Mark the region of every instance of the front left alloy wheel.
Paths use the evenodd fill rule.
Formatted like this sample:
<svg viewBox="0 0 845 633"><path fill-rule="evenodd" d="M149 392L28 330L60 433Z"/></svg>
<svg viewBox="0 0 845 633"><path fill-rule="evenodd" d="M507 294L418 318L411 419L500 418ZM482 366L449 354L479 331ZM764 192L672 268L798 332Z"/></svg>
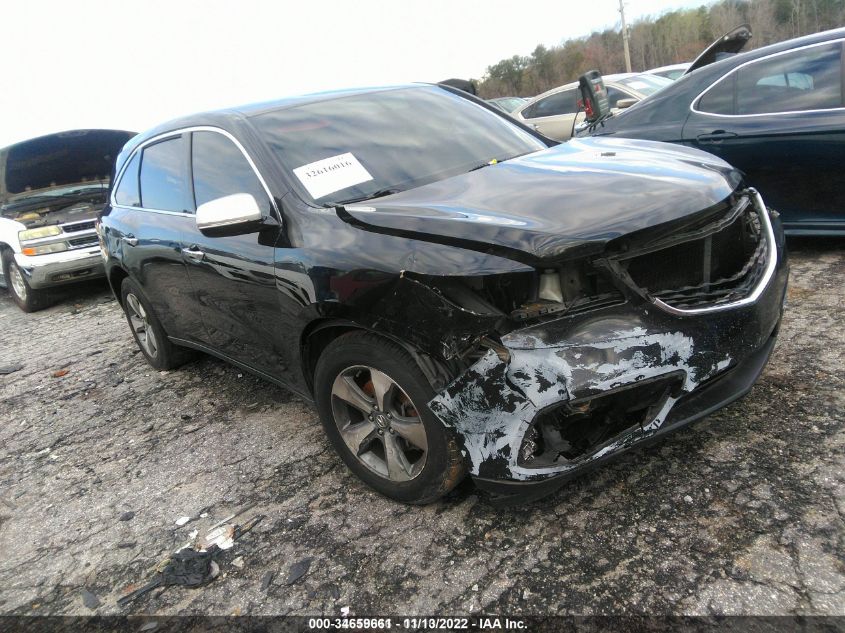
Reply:
<svg viewBox="0 0 845 633"><path fill-rule="evenodd" d="M426 403L435 395L432 388L408 352L391 341L369 333L357 332L343 335L328 345L319 358L314 376L315 396L322 423L333 446L350 469L362 480L380 493L402 502L418 504L428 503L444 495L462 480L465 474L465 466L454 431L446 427L428 408Z"/></svg>

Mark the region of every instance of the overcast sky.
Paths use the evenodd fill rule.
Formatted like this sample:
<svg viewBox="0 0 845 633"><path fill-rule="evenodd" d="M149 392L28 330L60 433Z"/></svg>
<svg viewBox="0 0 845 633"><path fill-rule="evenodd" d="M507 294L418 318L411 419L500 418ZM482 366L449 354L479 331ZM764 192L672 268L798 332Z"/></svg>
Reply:
<svg viewBox="0 0 845 633"><path fill-rule="evenodd" d="M440 80L451 77L480 78L487 67L510 55L528 55L538 43L549 45L619 24L618 0L533 0L529 2L490 0L307 0L296 2L243 0L235 1L144 0L137 2L78 0L11 0L4 2L0 50L3 84L0 93L0 147L42 134L83 127L119 128L140 131L182 114L332 88ZM626 0L628 22L672 9L703 5L707 0Z"/></svg>

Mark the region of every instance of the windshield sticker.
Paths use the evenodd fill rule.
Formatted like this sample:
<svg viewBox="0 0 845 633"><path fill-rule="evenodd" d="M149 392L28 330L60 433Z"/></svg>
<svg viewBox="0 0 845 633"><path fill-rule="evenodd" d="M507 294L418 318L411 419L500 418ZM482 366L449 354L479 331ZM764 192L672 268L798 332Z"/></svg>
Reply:
<svg viewBox="0 0 845 633"><path fill-rule="evenodd" d="M648 89L649 85L643 81L630 81L627 85L632 88L636 90L641 90Z"/></svg>
<svg viewBox="0 0 845 633"><path fill-rule="evenodd" d="M352 153L346 153L300 166L292 171L302 183L314 199L318 199L331 193L374 179Z"/></svg>

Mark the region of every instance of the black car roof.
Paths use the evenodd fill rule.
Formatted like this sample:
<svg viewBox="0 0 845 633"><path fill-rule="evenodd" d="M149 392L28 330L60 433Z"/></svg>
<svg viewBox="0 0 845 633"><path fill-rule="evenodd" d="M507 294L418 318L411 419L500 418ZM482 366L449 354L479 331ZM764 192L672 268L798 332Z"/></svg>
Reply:
<svg viewBox="0 0 845 633"><path fill-rule="evenodd" d="M270 112L310 103L332 100L357 95L406 88L430 87L434 84L415 83L399 85L356 88L326 91L296 96L291 96L269 101L248 104L217 110L197 113L170 120L140 134L124 147L124 153L133 149L151 138L182 128L207 125L217 126L249 118Z"/></svg>
<svg viewBox="0 0 845 633"><path fill-rule="evenodd" d="M679 122L684 119L689 112L690 103L704 90L732 70L745 63L770 55L828 41L845 38L845 27L831 30L785 41L737 54L709 64L681 77L655 94L609 119L596 134L620 132L634 127L641 129L657 120L664 123Z"/></svg>
<svg viewBox="0 0 845 633"><path fill-rule="evenodd" d="M762 47L742 52L728 58L714 62L704 67L708 70L725 67L732 67L753 59L814 44L845 37L845 27L830 30L787 40Z"/></svg>

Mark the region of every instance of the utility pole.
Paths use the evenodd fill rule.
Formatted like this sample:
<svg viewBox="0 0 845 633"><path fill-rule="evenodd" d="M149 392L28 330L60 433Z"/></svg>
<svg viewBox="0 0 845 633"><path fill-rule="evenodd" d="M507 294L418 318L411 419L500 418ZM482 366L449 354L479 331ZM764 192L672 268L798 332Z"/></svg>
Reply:
<svg viewBox="0 0 845 633"><path fill-rule="evenodd" d="M626 72L630 73L632 71L629 46L629 36L625 16L623 0L619 0L619 11L621 15L621 23L625 60Z"/></svg>

